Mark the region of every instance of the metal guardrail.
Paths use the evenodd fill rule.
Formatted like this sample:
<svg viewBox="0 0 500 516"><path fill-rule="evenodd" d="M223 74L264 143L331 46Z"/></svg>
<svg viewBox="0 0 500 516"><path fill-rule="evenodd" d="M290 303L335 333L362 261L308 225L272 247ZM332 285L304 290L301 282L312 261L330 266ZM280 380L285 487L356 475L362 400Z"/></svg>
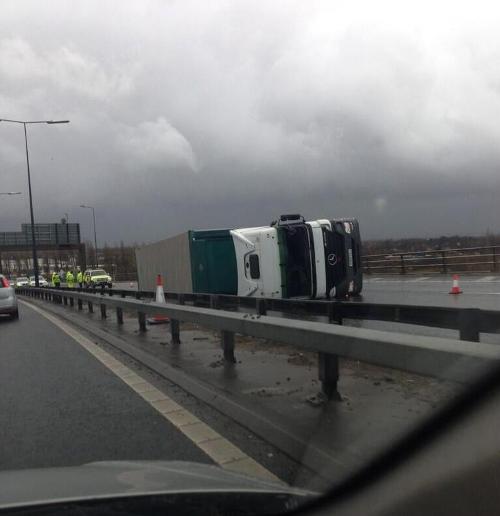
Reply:
<svg viewBox="0 0 500 516"><path fill-rule="evenodd" d="M478 247L436 250L408 252L398 252L367 255L363 255L363 272L368 274L373 273L379 274L390 273L406 274L411 273L439 274L471 272L485 273L490 272L500 272L500 246L489 246L485 247Z"/></svg>
<svg viewBox="0 0 500 516"><path fill-rule="evenodd" d="M84 302L92 313L96 304L100 307L101 318L105 319L109 308L115 308L118 326L123 324L123 311L136 313L140 331L146 331L146 315L166 315L171 319L170 328L173 344L180 344L180 328L179 321L195 323L221 332L221 341L225 360L234 363L235 333L281 342L308 351L318 353L319 376L323 391L328 398L338 396L337 386L339 377L338 357L342 357L428 376L460 382L468 382L492 363L500 360L500 347L492 344L419 336L349 327L342 325L219 310L213 307L209 308L184 305L182 297L177 305L152 302L88 293L79 291L42 288L20 288L17 293L53 302L83 310Z"/></svg>
<svg viewBox="0 0 500 516"><path fill-rule="evenodd" d="M187 293L165 292L166 299L182 304L230 310L249 309L260 315L265 315L271 312L292 315L296 317L328 317L328 321L341 324L344 319L374 320L456 330L458 330L460 340L479 341L481 333L500 333L500 311L464 308L373 303L331 300L306 300L271 298L259 298L242 296ZM109 296L130 297L137 299L154 300L155 291L137 291L121 289L69 289L62 286L61 291L74 291L96 293Z"/></svg>

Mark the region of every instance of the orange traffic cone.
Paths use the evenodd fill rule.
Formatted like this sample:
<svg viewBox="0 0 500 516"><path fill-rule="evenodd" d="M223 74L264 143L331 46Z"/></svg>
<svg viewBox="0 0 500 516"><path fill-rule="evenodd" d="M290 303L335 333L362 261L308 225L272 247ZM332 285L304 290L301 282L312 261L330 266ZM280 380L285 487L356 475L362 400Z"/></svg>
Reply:
<svg viewBox="0 0 500 516"><path fill-rule="evenodd" d="M459 277L456 273L454 276L453 274L453 280L452 287L449 293L450 294L458 294L462 293L462 291L459 286Z"/></svg>
<svg viewBox="0 0 500 516"><path fill-rule="evenodd" d="M161 274L158 274L157 277L156 295L155 302L160 303L166 304L165 294L164 296L163 282ZM170 322L168 316L160 315L155 315L147 320L149 324L164 324Z"/></svg>

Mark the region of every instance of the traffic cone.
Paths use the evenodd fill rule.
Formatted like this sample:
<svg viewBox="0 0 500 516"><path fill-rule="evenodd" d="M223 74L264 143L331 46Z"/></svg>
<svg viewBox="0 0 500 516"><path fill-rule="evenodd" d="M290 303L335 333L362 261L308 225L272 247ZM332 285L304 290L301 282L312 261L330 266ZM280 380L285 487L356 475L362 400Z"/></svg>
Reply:
<svg viewBox="0 0 500 516"><path fill-rule="evenodd" d="M453 274L453 280L452 287L449 293L450 294L458 294L462 293L462 291L459 286L459 277L456 273L454 276Z"/></svg>
<svg viewBox="0 0 500 516"><path fill-rule="evenodd" d="M158 274L157 277L156 295L155 302L160 303L166 304L165 294L164 296L163 282L161 274ZM160 315L155 315L147 320L149 324L165 324L170 322L168 316Z"/></svg>

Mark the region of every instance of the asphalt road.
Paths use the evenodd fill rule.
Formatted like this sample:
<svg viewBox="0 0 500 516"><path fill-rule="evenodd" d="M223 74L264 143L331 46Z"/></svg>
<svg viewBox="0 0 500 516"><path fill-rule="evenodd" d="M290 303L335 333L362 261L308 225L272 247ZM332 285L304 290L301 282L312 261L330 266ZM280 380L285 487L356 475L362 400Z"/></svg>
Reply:
<svg viewBox="0 0 500 516"><path fill-rule="evenodd" d="M449 295L452 284L452 276L394 276L390 277L365 275L362 296L362 300L366 302L387 303L395 303L466 308L477 308L493 310L500 310L500 276L487 275L473 276L464 276L459 279L459 284L463 292L458 295Z"/></svg>
<svg viewBox="0 0 500 516"><path fill-rule="evenodd" d="M78 465L93 461L146 459L183 460L211 463L211 459L104 365L59 328L30 308L20 305L20 321L0 320L0 469Z"/></svg>
<svg viewBox="0 0 500 516"><path fill-rule="evenodd" d="M471 308L478 308L494 310L500 310L500 275L465 275L460 278L459 283L463 293L459 295L450 295L449 293L452 283L452 275L414 276L387 276L365 275L362 295L353 301L360 301L378 303L394 303L436 306ZM137 282L119 282L114 285L116 289L137 290Z"/></svg>

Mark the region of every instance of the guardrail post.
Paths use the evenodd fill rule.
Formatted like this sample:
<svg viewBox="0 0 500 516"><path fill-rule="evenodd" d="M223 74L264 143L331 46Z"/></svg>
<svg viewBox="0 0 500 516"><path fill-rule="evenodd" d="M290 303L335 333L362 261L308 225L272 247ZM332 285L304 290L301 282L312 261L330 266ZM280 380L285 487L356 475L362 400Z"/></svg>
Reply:
<svg viewBox="0 0 500 516"><path fill-rule="evenodd" d="M93 303L90 301L88 301L88 309L89 313L93 313Z"/></svg>
<svg viewBox="0 0 500 516"><path fill-rule="evenodd" d="M74 298L72 297L69 298L69 303L71 307L74 307Z"/></svg>
<svg viewBox="0 0 500 516"><path fill-rule="evenodd" d="M170 319L171 340L172 344L179 344L181 343L180 338L180 325L179 320Z"/></svg>
<svg viewBox="0 0 500 516"><path fill-rule="evenodd" d="M405 274L406 272L405 268L404 255L402 254L400 255L401 269L401 274Z"/></svg>
<svg viewBox="0 0 500 516"><path fill-rule="evenodd" d="M446 251L441 251L442 261L442 270L443 274L446 274L447 272L446 255Z"/></svg>
<svg viewBox="0 0 500 516"><path fill-rule="evenodd" d="M318 355L318 377L322 385L322 391L328 400L336 399L340 401L341 397L338 391L339 369L339 361L337 355L329 354L320 352ZM342 314L335 310L335 305L331 302L328 306L328 317L329 323L342 325Z"/></svg>
<svg viewBox="0 0 500 516"><path fill-rule="evenodd" d="M235 363L236 361L234 354L234 333L226 331L221 331L221 345L223 352L224 360L230 363ZM210 295L210 308L214 309L218 309L219 305L219 297L216 295Z"/></svg>
<svg viewBox="0 0 500 516"><path fill-rule="evenodd" d="M267 313L267 307L266 300L264 299L256 299L256 313L259 315L266 315Z"/></svg>
<svg viewBox="0 0 500 516"><path fill-rule="evenodd" d="M234 334L233 332L225 331L221 331L221 341L223 352L224 360L231 363L236 363L234 352L235 343Z"/></svg>
<svg viewBox="0 0 500 516"><path fill-rule="evenodd" d="M107 317L106 309L106 305L102 303L100 305L101 319L106 319Z"/></svg>
<svg viewBox="0 0 500 516"><path fill-rule="evenodd" d="M83 308L83 303L81 299L79 299L77 300L78 310L82 310Z"/></svg>
<svg viewBox="0 0 500 516"><path fill-rule="evenodd" d="M497 268L496 255L496 247L493 247L493 253L492 262L493 260L492 267L492 272L496 272Z"/></svg>
<svg viewBox="0 0 500 516"><path fill-rule="evenodd" d="M146 324L146 317L145 313L141 312L138 312L139 331L141 332L145 332L147 331Z"/></svg>
<svg viewBox="0 0 500 516"><path fill-rule="evenodd" d="M68 303L68 301L67 296L63 296L63 303L66 307Z"/></svg>
<svg viewBox="0 0 500 516"><path fill-rule="evenodd" d="M125 298L126 296L125 292L122 290L120 296L121 298Z"/></svg>
<svg viewBox="0 0 500 516"><path fill-rule="evenodd" d="M460 340L464 340L476 342L480 342L479 321L479 309L463 309L459 317L459 336Z"/></svg>
<svg viewBox="0 0 500 516"><path fill-rule="evenodd" d="M180 338L180 321L175 319L170 319L170 323L171 339L172 344L179 344L181 343ZM179 294L178 299L179 306L180 305L185 305L185 298L183 294Z"/></svg>
<svg viewBox="0 0 500 516"><path fill-rule="evenodd" d="M328 400L334 399L341 400L337 387L339 376L339 369L338 356L320 352L318 355L318 377L322 384L322 391Z"/></svg>
<svg viewBox="0 0 500 516"><path fill-rule="evenodd" d="M117 323L120 325L124 324L123 323L123 309L119 307L116 308L116 313Z"/></svg>

